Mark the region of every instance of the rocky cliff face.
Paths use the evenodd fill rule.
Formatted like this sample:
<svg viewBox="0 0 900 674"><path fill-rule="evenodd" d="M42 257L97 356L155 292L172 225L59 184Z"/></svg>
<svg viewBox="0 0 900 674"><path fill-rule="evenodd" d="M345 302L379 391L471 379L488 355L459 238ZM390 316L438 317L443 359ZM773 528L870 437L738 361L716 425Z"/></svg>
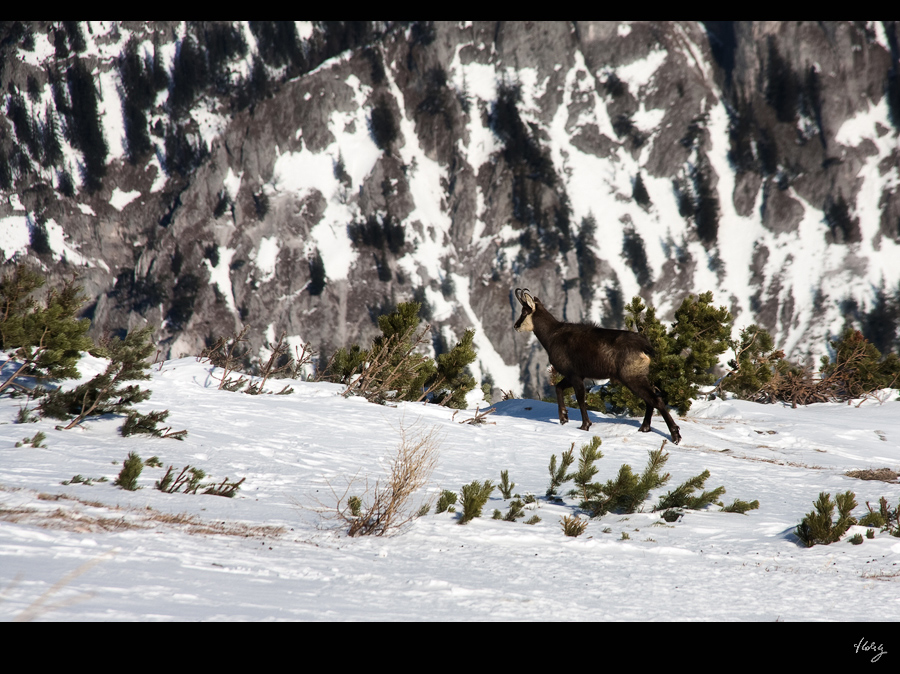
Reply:
<svg viewBox="0 0 900 674"><path fill-rule="evenodd" d="M546 357L535 342L513 332L515 287L527 287L560 317L621 326L623 304L638 293L668 316L687 294L711 290L743 326L758 321L797 359L820 353L847 317L865 323L900 284L900 209L897 132L900 112L895 24L675 23L198 24L58 23L6 24L0 44L5 97L0 120L0 244L4 264L30 257L55 278L78 272L92 301L87 311L97 333L154 324L159 345L172 357L196 353L211 339L249 323L255 353L284 330L293 342L309 341L325 355L338 346L371 339L379 313L414 298L435 328L434 349L442 350L469 327L477 328L477 377L518 393L539 394L546 381Z"/></svg>

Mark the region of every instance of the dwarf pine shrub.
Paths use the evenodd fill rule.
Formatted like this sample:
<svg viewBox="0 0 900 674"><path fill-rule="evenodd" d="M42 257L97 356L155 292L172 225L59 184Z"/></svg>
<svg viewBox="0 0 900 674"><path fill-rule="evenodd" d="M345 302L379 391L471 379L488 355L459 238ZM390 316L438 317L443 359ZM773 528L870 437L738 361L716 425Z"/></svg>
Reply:
<svg viewBox="0 0 900 674"><path fill-rule="evenodd" d="M729 340L729 345L736 357L727 362L730 370L719 384L719 389L733 392L738 398L759 401L763 390L776 374L779 363L784 359L784 351L774 349L774 340L765 329L755 324L741 330L739 340Z"/></svg>
<svg viewBox="0 0 900 674"><path fill-rule="evenodd" d="M124 340L114 339L105 346L102 353L111 360L105 371L86 382L69 391L58 389L48 394L41 404L42 413L53 418L71 421L63 429L69 429L83 422L89 415L123 414L133 405L149 398L151 392L136 385L125 386L123 382L135 380L146 380L150 378L149 365L146 359L154 352L154 346L148 341L152 328L148 327L141 330L129 333Z"/></svg>
<svg viewBox="0 0 900 674"><path fill-rule="evenodd" d="M21 262L0 280L0 351L12 351L12 358L17 361L17 368L0 380L0 393L10 387L19 387L16 380L23 375L49 379L60 379L78 377L77 363L83 352L91 348L93 343L86 333L90 326L90 320L76 318L75 314L86 299L81 293L82 289L71 280L58 289L50 289L44 301L39 301L33 296L45 283L43 276Z"/></svg>
<svg viewBox="0 0 900 674"><path fill-rule="evenodd" d="M646 336L655 352L650 367L650 380L662 393L663 398L670 407L676 407L680 415L686 414L702 386L713 384L716 380L712 370L717 365L719 356L728 348L733 317L725 307L715 308L712 304L713 296L710 291L695 297L689 294L675 313L675 321L667 330L657 318L653 307L646 308L638 295L626 308L625 328ZM621 384L611 383L598 393L589 395L589 403L596 408L611 407L613 411L639 415L644 413L644 402Z"/></svg>
<svg viewBox="0 0 900 674"><path fill-rule="evenodd" d="M857 520L851 516L851 512L857 505L854 492L848 491L842 494L837 494L833 502L829 493L821 492L818 498L814 503L815 510L807 514L796 528L795 533L807 548L817 544L827 545L839 540L851 525L857 524ZM833 520L835 504L838 510L838 520Z"/></svg>
<svg viewBox="0 0 900 674"><path fill-rule="evenodd" d="M104 475L99 478L95 478L85 477L79 474L77 474L69 480L63 480L60 484L64 485L77 484L81 484L92 487L94 482L98 482L101 483L109 481Z"/></svg>
<svg viewBox="0 0 900 674"><path fill-rule="evenodd" d="M861 332L848 327L838 340L830 342L835 354L833 362L823 355L820 370L822 379L830 382L836 400L845 400L860 397L878 389L895 387L900 379L900 357L893 353L883 356L877 348L865 338Z"/></svg>
<svg viewBox="0 0 900 674"><path fill-rule="evenodd" d="M514 522L518 518L524 516L524 503L519 499L515 499L510 502L508 513L502 518L506 521Z"/></svg>
<svg viewBox="0 0 900 674"><path fill-rule="evenodd" d="M477 357L473 347L474 330L468 330L452 350L432 359L417 350L426 343L430 325L418 329L420 304L416 302L400 303L394 312L380 316L378 322L383 334L374 339L370 350L364 350L357 345L339 349L332 358L322 377L348 384L343 396L358 395L382 404L398 400L417 401L425 400L459 409L464 408L467 394L475 388L476 382L466 369Z"/></svg>
<svg viewBox="0 0 900 674"><path fill-rule="evenodd" d="M123 467L113 484L125 490L134 491L138 489L137 480L141 473L144 465L139 455L134 452L130 452L123 463Z"/></svg>
<svg viewBox="0 0 900 674"><path fill-rule="evenodd" d="M460 492L462 509L462 514L458 524L465 524L477 517L481 517L483 507L487 502L495 487L490 480L485 480L482 484L476 480L462 487Z"/></svg>
<svg viewBox="0 0 900 674"><path fill-rule="evenodd" d="M220 496L228 498L233 498L242 485L246 478L242 478L235 482L229 482L227 476L222 482L217 484L201 485L204 489L203 494Z"/></svg>

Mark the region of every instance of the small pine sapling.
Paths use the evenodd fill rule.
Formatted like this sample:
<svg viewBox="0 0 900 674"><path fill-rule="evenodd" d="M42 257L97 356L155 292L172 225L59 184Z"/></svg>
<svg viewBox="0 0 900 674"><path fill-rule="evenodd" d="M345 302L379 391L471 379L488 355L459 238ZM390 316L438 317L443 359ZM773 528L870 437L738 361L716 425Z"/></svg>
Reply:
<svg viewBox="0 0 900 674"><path fill-rule="evenodd" d="M466 524L473 519L477 517L481 517L483 507L487 502L495 487L489 479L480 484L477 480L465 485L461 489L461 503L463 510L458 524Z"/></svg>
<svg viewBox="0 0 900 674"><path fill-rule="evenodd" d="M580 497L582 508L589 508L591 503L597 499L601 491L601 485L590 482L600 469L593 465L595 461L600 459L604 456L599 449L601 442L601 437L594 436L591 440L580 448L580 455L577 470L568 477L574 481L576 488L570 491L568 495Z"/></svg>
<svg viewBox="0 0 900 674"><path fill-rule="evenodd" d="M457 501L457 495L455 492L448 490L443 490L438 499L435 508L436 515L447 511L451 512L455 512L455 508L453 507Z"/></svg>
<svg viewBox="0 0 900 674"><path fill-rule="evenodd" d="M351 515L354 517L360 517L361 513L362 505L362 500L359 496L353 495L348 498L347 502L347 506Z"/></svg>
<svg viewBox="0 0 900 674"><path fill-rule="evenodd" d="M540 522L541 518L539 516L535 515L530 518L524 522L527 525L534 525Z"/></svg>
<svg viewBox="0 0 900 674"><path fill-rule="evenodd" d="M196 494L197 490L201 485L200 482L207 476L203 470L186 465L176 477L173 466L169 466L168 470L161 480L155 482L154 487L159 490L168 493L177 493L184 487L184 494Z"/></svg>
<svg viewBox="0 0 900 674"><path fill-rule="evenodd" d="M69 480L65 480L61 482L62 485L77 484L82 484L86 486L92 486L94 482L102 483L108 481L108 477L102 476L99 478L95 478L85 477L79 474L74 476Z"/></svg>
<svg viewBox="0 0 900 674"><path fill-rule="evenodd" d="M509 510L503 518L506 521L514 522L518 518L524 516L524 503L519 499L515 499L510 502Z"/></svg>
<svg viewBox="0 0 900 674"><path fill-rule="evenodd" d="M621 466L616 478L608 481L601 487L601 495L585 505L592 517L598 517L612 510L628 513L635 512L647 497L650 491L667 483L670 478L670 474L659 475L668 459L669 455L663 452L666 441L664 440L660 448L649 453L648 463L640 477L635 474L629 465L625 464Z"/></svg>
<svg viewBox="0 0 900 674"><path fill-rule="evenodd" d="M557 466L557 458L555 454L551 456L549 467L551 481L546 493L547 498L558 498L558 489L567 481L572 477L566 474L568 469L574 462L574 441L569 450L562 453L561 465Z"/></svg>
<svg viewBox="0 0 900 674"><path fill-rule="evenodd" d="M698 510L718 500L725 492L725 488L721 486L709 491L704 491L698 496L693 496L693 492L698 489L702 489L710 474L708 470L704 470L701 474L690 478L662 497L654 510L667 510L673 508L683 508Z"/></svg>
<svg viewBox="0 0 900 674"><path fill-rule="evenodd" d="M236 482L228 482L228 476L220 484L211 484L204 489L203 494L222 496L229 498L233 498L246 478L242 478Z"/></svg>
<svg viewBox="0 0 900 674"><path fill-rule="evenodd" d="M814 503L815 510L807 514L795 530L796 535L808 548L818 544L827 545L839 540L851 525L857 524L857 520L851 516L851 512L857 505L854 492L848 491L842 494L837 494L835 499L839 515L837 522L833 521L835 505L829 493L821 492L818 498Z"/></svg>
<svg viewBox="0 0 900 674"><path fill-rule="evenodd" d="M168 438L183 440L187 434L187 430L177 431L172 431L172 427L168 427L161 429L157 428L157 424L165 421L169 413L167 409L163 411L153 411L146 415L141 414L135 411L131 412L120 430L122 436L127 437L139 433L151 435L155 437Z"/></svg>
<svg viewBox="0 0 900 674"><path fill-rule="evenodd" d="M113 484L125 490L134 491L138 489L137 480L142 471L143 463L139 455L134 452L130 452L123 463L123 467Z"/></svg>
<svg viewBox="0 0 900 674"><path fill-rule="evenodd" d="M750 510L754 510L759 508L759 501L757 500L750 502L743 501L735 498L735 501L730 505L722 508L722 512L726 512L744 514Z"/></svg>
<svg viewBox="0 0 900 674"><path fill-rule="evenodd" d="M879 501L879 510L876 512L868 502L866 504L868 511L859 522L862 525L872 527L879 527L882 531L886 531L895 537L900 537L900 504L895 508L890 507L886 498L882 496Z"/></svg>
<svg viewBox="0 0 900 674"><path fill-rule="evenodd" d="M16 423L22 424L25 423L34 423L39 421L40 417L33 413L33 409L28 407L27 401L25 405L20 407L17 413L16 419Z"/></svg>
<svg viewBox="0 0 900 674"><path fill-rule="evenodd" d="M503 498L508 501L512 496L512 491L517 484L509 482L508 470L501 471L501 480L498 486Z"/></svg>
<svg viewBox="0 0 900 674"><path fill-rule="evenodd" d="M862 534L857 533L849 538L849 542L854 545L858 545L862 544L864 540Z"/></svg>
<svg viewBox="0 0 900 674"><path fill-rule="evenodd" d="M47 437L45 433L39 431L31 438L25 437L22 441L15 444L16 447L20 447L29 444L33 447L38 448L46 448L46 445L41 444Z"/></svg>

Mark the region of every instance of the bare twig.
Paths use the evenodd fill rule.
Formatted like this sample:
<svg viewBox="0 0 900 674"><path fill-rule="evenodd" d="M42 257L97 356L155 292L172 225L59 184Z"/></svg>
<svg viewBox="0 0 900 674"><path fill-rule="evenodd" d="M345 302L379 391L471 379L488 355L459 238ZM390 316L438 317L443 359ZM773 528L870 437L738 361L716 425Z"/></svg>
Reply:
<svg viewBox="0 0 900 674"><path fill-rule="evenodd" d="M476 406L475 417L458 422L461 424L470 424L474 425L488 423L495 423L493 422L486 422L484 418L488 415L496 412L496 408L491 407L479 413L479 407Z"/></svg>

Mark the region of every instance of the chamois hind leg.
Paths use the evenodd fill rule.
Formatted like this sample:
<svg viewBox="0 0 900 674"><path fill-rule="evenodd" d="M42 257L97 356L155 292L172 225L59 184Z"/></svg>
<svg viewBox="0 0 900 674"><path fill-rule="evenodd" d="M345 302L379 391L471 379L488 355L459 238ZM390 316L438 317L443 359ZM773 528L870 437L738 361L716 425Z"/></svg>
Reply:
<svg viewBox="0 0 900 674"><path fill-rule="evenodd" d="M657 402L657 406L666 423L670 433L673 443L677 445L681 442L680 428L675 423L665 404L659 396L656 396Z"/></svg>
<svg viewBox="0 0 900 674"><path fill-rule="evenodd" d="M639 429L640 432L649 432L651 428L651 420L654 408L658 409L666 423L674 444L679 444L681 440L680 429L675 423L664 402L648 379L644 377L641 381L624 383L630 390L644 401L646 408L644 419Z"/></svg>
<svg viewBox="0 0 900 674"><path fill-rule="evenodd" d="M568 415L564 400L564 394L566 389L574 386L570 383L568 378L564 378L555 385L557 395L559 420L561 425L568 423Z"/></svg>

